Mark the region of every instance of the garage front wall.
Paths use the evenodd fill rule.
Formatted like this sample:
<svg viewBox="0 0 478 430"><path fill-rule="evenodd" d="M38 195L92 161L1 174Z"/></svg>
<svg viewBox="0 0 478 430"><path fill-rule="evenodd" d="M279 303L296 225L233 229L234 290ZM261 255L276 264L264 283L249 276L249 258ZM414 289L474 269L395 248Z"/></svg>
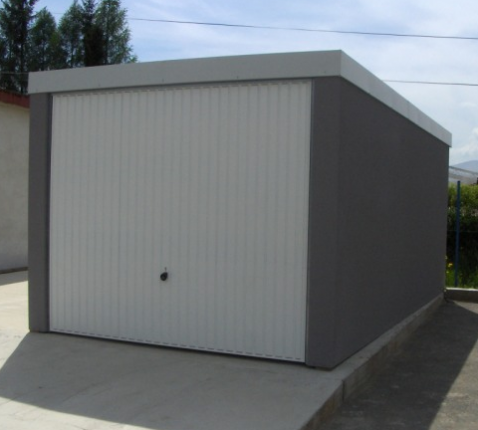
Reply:
<svg viewBox="0 0 478 430"><path fill-rule="evenodd" d="M50 327L52 331L304 362L306 328L307 244L311 81L272 82L173 87L60 94L53 96L50 237ZM161 273L167 273L167 281L160 280Z"/></svg>

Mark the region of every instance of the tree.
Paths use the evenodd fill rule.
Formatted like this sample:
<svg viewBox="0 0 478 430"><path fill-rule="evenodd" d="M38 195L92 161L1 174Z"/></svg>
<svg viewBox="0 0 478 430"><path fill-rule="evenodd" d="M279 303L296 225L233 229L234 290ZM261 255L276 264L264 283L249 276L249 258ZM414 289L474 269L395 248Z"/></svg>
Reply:
<svg viewBox="0 0 478 430"><path fill-rule="evenodd" d="M105 59L103 47L103 34L100 28L94 23L86 32L83 37L84 47L84 65L86 67L103 65L105 63Z"/></svg>
<svg viewBox="0 0 478 430"><path fill-rule="evenodd" d="M96 0L82 0L82 7L81 5L82 13L82 19L83 29L86 30L93 25L96 9Z"/></svg>
<svg viewBox="0 0 478 430"><path fill-rule="evenodd" d="M82 30L83 36L84 58L84 65L88 67L91 66L103 65L105 63L104 46L104 39L102 30L97 24L95 19L96 11L96 4L95 0L83 0L82 9L82 20L83 26Z"/></svg>
<svg viewBox="0 0 478 430"><path fill-rule="evenodd" d="M71 6L65 13L61 19L58 28L60 51L56 59L56 68L72 68L84 66L83 27L83 18L82 9L77 0L74 0Z"/></svg>
<svg viewBox="0 0 478 430"><path fill-rule="evenodd" d="M29 71L48 70L54 68L58 37L56 31L57 31L55 19L51 13L45 8L43 8L36 14L34 22L29 35L30 53Z"/></svg>
<svg viewBox="0 0 478 430"><path fill-rule="evenodd" d="M57 27L56 31L52 35L50 41L51 63L49 69L54 70L65 68L64 52L62 50L62 43L58 27Z"/></svg>
<svg viewBox="0 0 478 430"><path fill-rule="evenodd" d="M121 8L121 4L120 0L102 0L97 9L95 19L96 24L101 28L103 36L103 44L104 48L105 64L115 64L136 62L137 59L130 44L130 31L127 24L127 13L126 9Z"/></svg>
<svg viewBox="0 0 478 430"><path fill-rule="evenodd" d="M5 73L5 77L8 70L5 68L6 50L6 41L2 35L0 29L0 89L4 87L3 82L3 77Z"/></svg>
<svg viewBox="0 0 478 430"><path fill-rule="evenodd" d="M130 31L127 25L126 10L122 8L120 0L102 0L98 7L95 0L74 0L57 25L51 13L45 7L34 15L34 7L38 0L0 0L0 88L23 93L27 92L28 72L33 71L133 62L137 60L130 44Z"/></svg>
<svg viewBox="0 0 478 430"><path fill-rule="evenodd" d="M28 81L29 45L29 33L32 23L34 15L34 6L37 0L2 0L3 8L0 9L0 32L1 48L2 54L0 58L0 69L2 73L0 77L0 85L5 89L22 93L26 93Z"/></svg>

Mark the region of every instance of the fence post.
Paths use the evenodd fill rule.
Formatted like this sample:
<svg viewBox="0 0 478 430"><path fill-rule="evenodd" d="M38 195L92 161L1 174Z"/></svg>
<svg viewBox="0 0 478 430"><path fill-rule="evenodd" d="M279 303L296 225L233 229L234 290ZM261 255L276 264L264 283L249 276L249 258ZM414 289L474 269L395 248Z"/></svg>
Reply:
<svg viewBox="0 0 478 430"><path fill-rule="evenodd" d="M458 287L459 280L458 279L459 263L460 227L460 220L461 198L461 181L457 181L456 205L456 215L455 238L455 262L454 262L455 288Z"/></svg>

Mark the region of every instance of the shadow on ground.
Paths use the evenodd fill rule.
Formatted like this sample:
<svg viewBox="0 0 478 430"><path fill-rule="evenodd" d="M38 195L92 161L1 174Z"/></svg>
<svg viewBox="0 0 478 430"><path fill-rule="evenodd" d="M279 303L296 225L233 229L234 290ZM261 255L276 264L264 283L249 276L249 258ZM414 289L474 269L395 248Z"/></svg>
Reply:
<svg viewBox="0 0 478 430"><path fill-rule="evenodd" d="M315 409L323 381L314 370L298 365L222 356L113 342L62 335L29 333L19 344L0 370L0 421L5 418L15 422L30 422L38 428L62 428L105 429L128 426L159 430L210 429L299 429ZM42 421L49 426L37 427ZM100 426L96 420L93 424L90 419L103 421ZM289 400L299 399L300 405Z"/></svg>
<svg viewBox="0 0 478 430"><path fill-rule="evenodd" d="M320 430L382 430L403 429L424 430L461 429L459 430L475 429L478 421L478 305L474 304L449 302L443 304L430 322L418 329L411 339L404 344L400 353L392 358L380 374L365 389L348 400Z"/></svg>
<svg viewBox="0 0 478 430"><path fill-rule="evenodd" d="M324 373L296 365L222 356L111 342L61 335L32 333L25 336L0 369L0 421L27 424L42 429L91 428L114 429L125 425L156 430L267 429L281 430L300 429L318 406L318 400L324 391ZM324 430L387 430L391 429L436 430L455 428L462 430L475 429L478 421L478 352L476 344L478 336L478 304L446 304L441 306L430 322L418 329L399 354L393 357L372 384L346 403L331 420L320 428Z"/></svg>
<svg viewBox="0 0 478 430"><path fill-rule="evenodd" d="M4 273L0 273L0 286L12 284L14 283L25 282L28 280L28 272L26 271L15 271L17 272Z"/></svg>

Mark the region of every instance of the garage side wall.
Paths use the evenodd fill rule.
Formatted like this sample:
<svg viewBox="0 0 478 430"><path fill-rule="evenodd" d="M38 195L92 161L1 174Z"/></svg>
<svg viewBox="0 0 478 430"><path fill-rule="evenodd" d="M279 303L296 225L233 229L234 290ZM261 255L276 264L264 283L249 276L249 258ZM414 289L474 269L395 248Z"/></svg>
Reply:
<svg viewBox="0 0 478 430"><path fill-rule="evenodd" d="M51 111L51 100L49 94L30 95L30 138L29 161L29 212L28 231L29 249L28 253L29 267L29 322L30 330L36 332L44 332L49 331L49 221L50 181Z"/></svg>
<svg viewBox="0 0 478 430"><path fill-rule="evenodd" d="M309 269L309 299L307 364L327 368L335 366L408 316L440 295L444 286L444 270L446 231L448 146L353 85L340 78L323 78L315 81L312 148L312 158ZM318 174L317 169L328 169ZM319 205L325 213L319 214Z"/></svg>

